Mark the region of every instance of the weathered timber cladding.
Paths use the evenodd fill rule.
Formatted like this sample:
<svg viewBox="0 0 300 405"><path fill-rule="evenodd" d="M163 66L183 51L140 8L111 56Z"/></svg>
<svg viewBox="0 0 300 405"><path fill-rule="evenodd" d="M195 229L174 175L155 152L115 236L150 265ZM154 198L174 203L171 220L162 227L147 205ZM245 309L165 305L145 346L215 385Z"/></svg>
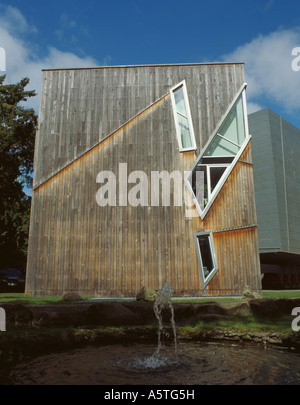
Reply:
<svg viewBox="0 0 300 405"><path fill-rule="evenodd" d="M207 293L213 295L218 295L218 291L222 291L222 295L241 295L246 285L255 290L261 290L261 276L258 270L260 267L258 251L258 243L256 209L254 195L254 186L252 168L251 144L248 145L228 179L203 222L198 218L193 218L193 226L194 232L199 231L211 231L214 237L214 241L218 263L220 269L207 288Z"/></svg>
<svg viewBox="0 0 300 405"><path fill-rule="evenodd" d="M180 172L183 179L240 88L244 79L243 64L198 65L130 67L48 71L43 72L43 84L35 160L35 174L30 233L26 288L28 295L59 295L67 291L75 291L84 295L117 296L134 296L144 286L159 290L166 281L175 289L175 295L203 295L193 235L197 231L208 230L213 232L219 266L219 270L204 293L212 295L240 295L246 285L257 291L261 289L250 143L233 170L204 220L197 217L187 218L183 192L181 206L173 206L176 189L171 186L170 206L151 206L151 173L155 171ZM179 153L169 89L182 80L186 81L197 145L197 152ZM127 164L127 175L137 170L143 171L148 177L148 206L120 206L119 180L123 178L119 170L121 163ZM117 205L101 207L96 203L96 195L101 185L96 183L97 173L110 170L116 175ZM136 184L127 184L128 193Z"/></svg>
<svg viewBox="0 0 300 405"><path fill-rule="evenodd" d="M209 136L213 131L244 80L243 64L218 65L196 65L108 68L68 70L52 70L43 72L43 81L39 117L39 130L36 142L36 149L34 173L34 187L39 185L107 136L115 131L140 112L169 92L170 88L185 79L190 101L197 143L199 150L203 147ZM154 132L151 137L155 139L156 124L153 128ZM166 131L172 130L164 124Z"/></svg>

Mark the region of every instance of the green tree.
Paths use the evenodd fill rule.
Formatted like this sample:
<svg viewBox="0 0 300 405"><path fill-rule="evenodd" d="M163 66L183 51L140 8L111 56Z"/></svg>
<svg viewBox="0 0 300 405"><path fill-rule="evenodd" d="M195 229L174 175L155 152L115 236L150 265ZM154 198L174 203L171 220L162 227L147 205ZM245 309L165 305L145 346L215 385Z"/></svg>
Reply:
<svg viewBox="0 0 300 405"><path fill-rule="evenodd" d="M24 270L26 266L27 246L28 238L31 198L26 195L23 190L24 186L30 187L32 183L33 160L34 148L35 134L37 119L33 109L27 109L19 104L36 95L35 91L26 91L25 88L29 83L29 79L25 78L16 84L6 85L4 83L6 76L0 76L0 189L0 267L14 266Z"/></svg>

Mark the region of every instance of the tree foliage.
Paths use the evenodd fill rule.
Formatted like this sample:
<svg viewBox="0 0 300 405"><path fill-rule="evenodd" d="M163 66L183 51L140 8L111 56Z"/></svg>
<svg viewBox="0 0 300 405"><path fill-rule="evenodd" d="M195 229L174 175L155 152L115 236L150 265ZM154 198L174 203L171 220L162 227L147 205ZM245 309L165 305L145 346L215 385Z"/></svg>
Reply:
<svg viewBox="0 0 300 405"><path fill-rule="evenodd" d="M12 266L24 269L26 265L27 245L29 227L30 209L30 198L23 191L24 186L30 187L32 182L33 161L35 134L37 119L33 109L27 109L19 104L36 95L34 91L26 91L25 88L29 83L29 79L25 78L16 84L4 85L5 76L0 76L0 188L0 267Z"/></svg>

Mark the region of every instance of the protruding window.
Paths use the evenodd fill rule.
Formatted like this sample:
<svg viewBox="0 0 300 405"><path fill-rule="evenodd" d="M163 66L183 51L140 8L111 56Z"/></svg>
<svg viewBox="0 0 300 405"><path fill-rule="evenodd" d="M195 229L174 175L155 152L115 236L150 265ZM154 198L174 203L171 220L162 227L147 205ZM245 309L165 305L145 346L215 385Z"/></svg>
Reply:
<svg viewBox="0 0 300 405"><path fill-rule="evenodd" d="M227 116L225 120L217 132L217 133L213 140L207 149L205 153L206 156L235 156L240 149L245 139L246 135L246 131L245 127L244 118L243 99L241 95Z"/></svg>
<svg viewBox="0 0 300 405"><path fill-rule="evenodd" d="M248 143L250 138L248 131L245 92L244 86L227 113L221 124L214 133L198 158L186 179L187 184L197 209L202 219L203 219L229 175Z"/></svg>
<svg viewBox="0 0 300 405"><path fill-rule="evenodd" d="M181 152L193 150L197 150L195 139L190 109L186 87L185 80L170 90L173 108L176 130L179 145L179 149Z"/></svg>
<svg viewBox="0 0 300 405"><path fill-rule="evenodd" d="M193 191L199 203L202 210L206 207L210 200L220 180L229 166L229 164L223 164L218 163L214 164L199 164L193 174L192 187L193 185Z"/></svg>
<svg viewBox="0 0 300 405"><path fill-rule="evenodd" d="M215 251L212 233L199 232L194 234L195 241L198 261L199 265L202 284L203 291L204 290L217 272L218 270L218 266Z"/></svg>

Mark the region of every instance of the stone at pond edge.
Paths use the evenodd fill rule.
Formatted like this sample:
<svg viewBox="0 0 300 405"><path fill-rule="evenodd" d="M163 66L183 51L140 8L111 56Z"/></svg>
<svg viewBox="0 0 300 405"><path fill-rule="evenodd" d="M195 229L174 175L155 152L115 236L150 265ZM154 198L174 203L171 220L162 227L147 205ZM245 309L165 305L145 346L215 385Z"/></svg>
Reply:
<svg viewBox="0 0 300 405"><path fill-rule="evenodd" d="M148 301L153 302L155 301L156 293L155 291L149 288L143 287L139 292L136 297L137 301Z"/></svg>
<svg viewBox="0 0 300 405"><path fill-rule="evenodd" d="M245 288L243 292L243 296L248 299L260 299L263 297L257 293L253 291L249 288L247 288L249 287Z"/></svg>
<svg viewBox="0 0 300 405"><path fill-rule="evenodd" d="M258 316L262 318L274 318L286 315L291 315L292 310L296 305L298 301L296 300L284 298L280 298L278 299L264 299L250 300L249 304L253 315Z"/></svg>
<svg viewBox="0 0 300 405"><path fill-rule="evenodd" d="M72 292L67 292L69 293L65 293L61 298L61 301L77 301L82 300L82 298L79 294Z"/></svg>
<svg viewBox="0 0 300 405"><path fill-rule="evenodd" d="M124 304L118 303L98 303L91 305L88 309L86 314L88 323L106 326L115 326L138 325L143 325L153 321L154 317L153 309L152 304L144 303L138 303L135 302L131 303Z"/></svg>
<svg viewBox="0 0 300 405"><path fill-rule="evenodd" d="M19 325L32 325L33 315L32 311L25 306L21 304L9 304L5 305L5 303L2 307L6 312L6 320L7 324L18 326Z"/></svg>

